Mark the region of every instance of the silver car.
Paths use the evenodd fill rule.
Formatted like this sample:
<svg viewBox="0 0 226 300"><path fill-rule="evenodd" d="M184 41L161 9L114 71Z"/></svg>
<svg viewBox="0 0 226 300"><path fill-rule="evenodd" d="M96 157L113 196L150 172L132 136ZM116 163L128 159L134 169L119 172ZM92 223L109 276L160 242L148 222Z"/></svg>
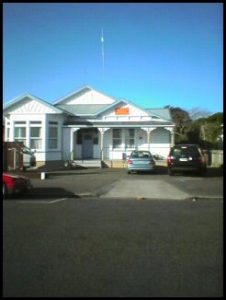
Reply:
<svg viewBox="0 0 226 300"><path fill-rule="evenodd" d="M155 161L150 151L142 151L134 150L136 151L132 151L127 162L128 167L127 168L128 174L130 174L135 171L150 171L154 172L156 169Z"/></svg>

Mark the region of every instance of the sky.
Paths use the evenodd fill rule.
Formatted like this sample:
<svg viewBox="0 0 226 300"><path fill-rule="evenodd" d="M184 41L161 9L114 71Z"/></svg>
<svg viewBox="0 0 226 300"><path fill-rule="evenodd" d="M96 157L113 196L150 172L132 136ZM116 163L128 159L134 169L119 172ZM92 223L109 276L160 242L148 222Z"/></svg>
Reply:
<svg viewBox="0 0 226 300"><path fill-rule="evenodd" d="M54 103L59 99L87 85L114 98L128 100L143 108L162 108L166 106L179 107L187 111L197 108L210 113L223 112L223 3L79 3L3 3L3 100L4 104L26 92L38 97L50 103ZM103 28L103 40L101 40Z"/></svg>

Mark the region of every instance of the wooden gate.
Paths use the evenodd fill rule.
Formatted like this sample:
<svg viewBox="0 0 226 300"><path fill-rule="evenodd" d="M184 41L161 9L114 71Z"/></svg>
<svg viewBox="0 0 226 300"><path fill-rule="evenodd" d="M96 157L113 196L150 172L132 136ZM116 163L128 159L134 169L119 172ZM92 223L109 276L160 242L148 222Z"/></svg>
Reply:
<svg viewBox="0 0 226 300"><path fill-rule="evenodd" d="M23 168L23 153L22 155L23 142L3 142L3 171L20 170L24 169Z"/></svg>

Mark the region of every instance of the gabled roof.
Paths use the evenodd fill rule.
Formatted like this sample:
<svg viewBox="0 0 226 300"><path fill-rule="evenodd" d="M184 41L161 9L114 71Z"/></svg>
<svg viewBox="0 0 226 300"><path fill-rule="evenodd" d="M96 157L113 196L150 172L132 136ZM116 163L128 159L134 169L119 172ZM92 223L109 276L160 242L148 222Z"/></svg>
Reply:
<svg viewBox="0 0 226 300"><path fill-rule="evenodd" d="M15 98L3 106L3 110L4 112L8 109L21 102L28 98L29 99L37 101L50 108L56 113L61 113L59 114L65 113L72 116L81 116L95 118L99 115L121 104L126 104L133 106L146 113L154 119L161 119L167 122L172 122L172 120L169 109L165 108L151 109L144 109L140 107L132 102L124 99L118 100L112 97L106 96L114 101L109 104L64 104L64 101L75 95L79 96L87 92L92 90L105 95L104 93L95 90L87 85L63 97L56 101L53 105L37 97L32 95L29 93L25 93Z"/></svg>
<svg viewBox="0 0 226 300"><path fill-rule="evenodd" d="M94 117L108 110L122 102L121 99L120 101L116 101L111 104L96 104L90 105L92 104L86 105L88 104L82 105L83 104L67 105L58 105L56 106L63 110L64 110L71 114L78 116L87 116Z"/></svg>
<svg viewBox="0 0 226 300"><path fill-rule="evenodd" d="M59 104L61 103L62 105L64 101L69 98L77 94L77 95L81 95L87 92L88 91L92 90L93 89L88 86L84 86L80 88L75 91L71 92L65 96L62 97L57 100L52 104L54 105Z"/></svg>
<svg viewBox="0 0 226 300"><path fill-rule="evenodd" d="M98 91L87 85L85 85L78 89L72 92L71 92L65 96L63 97L62 97L54 102L53 105L58 105L63 104L64 101L71 97L75 96L75 95L79 96L84 94L85 93L89 91L93 91L92 90L100 93L115 101L116 101L116 99L110 96L105 94L105 93Z"/></svg>
<svg viewBox="0 0 226 300"><path fill-rule="evenodd" d="M38 101L39 102L48 107L52 109L57 113L62 113L64 112L60 109L41 99L35 96L28 93L25 93L13 99L9 102L4 105L3 108L4 111L23 101L28 98L32 100Z"/></svg>
<svg viewBox="0 0 226 300"><path fill-rule="evenodd" d="M172 119L170 114L169 109L165 108L149 109L145 109L130 101L126 100L123 99L123 101L145 112L154 119L162 119L166 121L172 122Z"/></svg>
<svg viewBox="0 0 226 300"><path fill-rule="evenodd" d="M79 104L73 105L73 104L71 105L57 105L57 107L74 115L82 116L87 115L95 115L101 110L109 106L110 105L104 104L99 104L87 105Z"/></svg>
<svg viewBox="0 0 226 300"><path fill-rule="evenodd" d="M146 113L147 111L150 116L155 116L162 119L172 122L171 114L170 113L169 109L165 108L154 108L152 109L145 109Z"/></svg>

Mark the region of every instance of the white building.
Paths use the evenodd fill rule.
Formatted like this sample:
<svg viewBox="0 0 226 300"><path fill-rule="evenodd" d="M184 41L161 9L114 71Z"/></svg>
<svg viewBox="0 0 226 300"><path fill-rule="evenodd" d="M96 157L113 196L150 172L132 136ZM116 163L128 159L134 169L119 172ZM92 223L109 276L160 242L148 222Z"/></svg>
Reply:
<svg viewBox="0 0 226 300"><path fill-rule="evenodd" d="M86 86L64 97L52 104L38 98L29 94L25 94L14 99L5 105L3 109L5 128L5 132L4 136L6 141L23 141L25 145L34 150L38 166L69 160L97 160L106 162L124 159L133 149L143 149L150 150L153 154L157 154L166 158L169 152L170 146L174 144L174 126L168 109L143 109L132 103L126 100L117 100L93 89L88 86Z"/></svg>

